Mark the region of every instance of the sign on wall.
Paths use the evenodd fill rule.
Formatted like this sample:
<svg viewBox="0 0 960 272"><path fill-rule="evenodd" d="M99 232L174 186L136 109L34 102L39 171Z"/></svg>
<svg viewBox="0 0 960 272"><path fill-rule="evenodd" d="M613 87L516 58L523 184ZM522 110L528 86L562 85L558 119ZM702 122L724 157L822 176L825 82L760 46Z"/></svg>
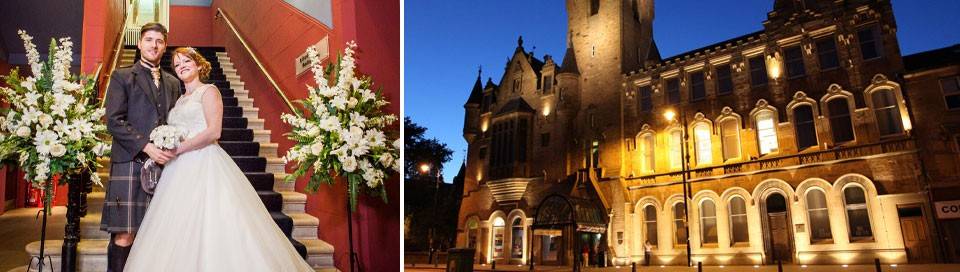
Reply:
<svg viewBox="0 0 960 272"><path fill-rule="evenodd" d="M296 59L296 74L299 76L304 72L311 69L310 68L313 64L310 59L306 50ZM324 36L319 42L313 45L317 48L319 61L325 60L329 55L329 47L328 36Z"/></svg>
<svg viewBox="0 0 960 272"><path fill-rule="evenodd" d="M935 202L935 207L937 218L942 219L956 219L960 218L960 199L955 201L943 201Z"/></svg>

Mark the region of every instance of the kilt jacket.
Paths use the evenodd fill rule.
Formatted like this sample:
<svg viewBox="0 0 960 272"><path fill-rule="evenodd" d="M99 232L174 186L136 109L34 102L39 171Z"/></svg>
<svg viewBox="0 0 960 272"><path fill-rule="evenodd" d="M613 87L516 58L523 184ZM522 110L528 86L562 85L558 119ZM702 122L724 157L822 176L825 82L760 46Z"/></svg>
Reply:
<svg viewBox="0 0 960 272"><path fill-rule="evenodd" d="M168 72L160 69L161 78L159 88L155 85L149 68L145 67L138 62L129 67L120 68L112 73L106 96L105 115L107 119L107 129L112 136L111 163L120 163L133 161L141 153L146 144L150 142L149 136L153 129L167 123L167 114L182 93L180 80Z"/></svg>

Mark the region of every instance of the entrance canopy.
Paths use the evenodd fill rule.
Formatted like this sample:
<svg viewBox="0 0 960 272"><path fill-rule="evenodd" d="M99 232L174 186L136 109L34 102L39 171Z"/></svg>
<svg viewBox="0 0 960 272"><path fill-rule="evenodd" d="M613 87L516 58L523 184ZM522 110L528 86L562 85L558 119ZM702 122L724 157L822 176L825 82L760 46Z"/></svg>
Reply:
<svg viewBox="0 0 960 272"><path fill-rule="evenodd" d="M555 194L547 197L540 203L532 226L536 234L538 229L547 230L558 230L571 225L575 227L576 231L596 233L605 233L607 225L607 217L600 205L594 201ZM539 231L541 234L545 231Z"/></svg>

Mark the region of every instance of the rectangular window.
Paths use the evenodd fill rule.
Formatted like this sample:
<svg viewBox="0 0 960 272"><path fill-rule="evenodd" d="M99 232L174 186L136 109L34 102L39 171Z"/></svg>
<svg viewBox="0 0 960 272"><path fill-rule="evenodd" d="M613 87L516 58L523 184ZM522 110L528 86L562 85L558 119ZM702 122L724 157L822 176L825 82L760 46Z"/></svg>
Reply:
<svg viewBox="0 0 960 272"><path fill-rule="evenodd" d="M600 0L590 0L590 13L591 15L595 15L598 14L600 2Z"/></svg>
<svg viewBox="0 0 960 272"><path fill-rule="evenodd" d="M828 108L830 116L830 124L834 143L841 143L854 140L854 135L850 113L849 106L846 99L842 98L837 98L828 102Z"/></svg>
<svg viewBox="0 0 960 272"><path fill-rule="evenodd" d="M643 112L647 112L653 109L652 100L652 91L650 85L644 86L639 88L638 93L639 91L639 109Z"/></svg>
<svg viewBox="0 0 960 272"><path fill-rule="evenodd" d="M488 94L486 95L484 95L481 109L481 113L485 113L490 111L490 107L492 102L492 95Z"/></svg>
<svg viewBox="0 0 960 272"><path fill-rule="evenodd" d="M657 235L657 220L656 209L653 205L649 205L644 208L644 215L645 235L645 240L651 244L651 246L657 246L658 242Z"/></svg>
<svg viewBox="0 0 960 272"><path fill-rule="evenodd" d="M486 156L486 147L481 147L478 152L478 155L480 159L484 159Z"/></svg>
<svg viewBox="0 0 960 272"><path fill-rule="evenodd" d="M717 222L716 213L716 209L712 200L706 200L701 203L700 207L701 233L702 240L702 244L713 244L717 243L718 239Z"/></svg>
<svg viewBox="0 0 960 272"><path fill-rule="evenodd" d="M732 118L728 118L721 122L721 130L724 161L737 158L740 158L739 137L739 120Z"/></svg>
<svg viewBox="0 0 960 272"><path fill-rule="evenodd" d="M793 108L793 121L799 150L814 146L818 144L812 106L808 105L801 105Z"/></svg>
<svg viewBox="0 0 960 272"><path fill-rule="evenodd" d="M548 133L542 133L541 136L541 145L542 147L546 147L549 146L550 138L550 134Z"/></svg>
<svg viewBox="0 0 960 272"><path fill-rule="evenodd" d="M527 156L527 147L528 135L527 137L528 129L527 120L521 119L519 123L517 134L518 150L517 149L518 155L518 161L522 162L526 162Z"/></svg>
<svg viewBox="0 0 960 272"><path fill-rule="evenodd" d="M900 118L900 114L898 104L893 90L888 89L873 91L872 96L873 104L881 136L898 134L903 132L902 122Z"/></svg>
<svg viewBox="0 0 960 272"><path fill-rule="evenodd" d="M513 85L513 92L518 92L520 89L520 79L515 79Z"/></svg>
<svg viewBox="0 0 960 272"><path fill-rule="evenodd" d="M763 155L777 151L778 145L776 127L776 122L772 111L764 111L756 115L756 124L760 150L760 154Z"/></svg>
<svg viewBox="0 0 960 272"><path fill-rule="evenodd" d="M685 228L686 224L685 216L686 212L685 208L682 202L674 205L674 218L675 244L678 245L687 245L687 233Z"/></svg>
<svg viewBox="0 0 960 272"><path fill-rule="evenodd" d="M552 93L553 81L553 77L551 76L546 76L543 78L543 82L544 86L543 89L543 93L546 94Z"/></svg>
<svg viewBox="0 0 960 272"><path fill-rule="evenodd" d="M862 58L864 60L868 60L877 58L881 57L882 51L882 44L878 26L873 27L869 27L858 31L858 37Z"/></svg>
<svg viewBox="0 0 960 272"><path fill-rule="evenodd" d="M821 70L830 70L839 67L839 59L838 55L835 41L832 36L831 37L827 37L820 40L816 41L817 50L818 54L818 58Z"/></svg>
<svg viewBox="0 0 960 272"><path fill-rule="evenodd" d="M784 48L785 62L787 70L787 74L788 78L796 78L805 75L805 70L802 50L800 45Z"/></svg>
<svg viewBox="0 0 960 272"><path fill-rule="evenodd" d="M744 199L740 197L732 197L730 203L730 214L732 243L744 243L749 242L748 228L748 224L746 212L746 205Z"/></svg>
<svg viewBox="0 0 960 272"><path fill-rule="evenodd" d="M697 165L698 167L704 165L712 163L712 154L711 131L709 126L704 122L702 122L695 126L694 127L694 139L696 147Z"/></svg>
<svg viewBox="0 0 960 272"><path fill-rule="evenodd" d="M672 78L667 80L667 104L675 104L680 103L680 83L678 78Z"/></svg>
<svg viewBox="0 0 960 272"><path fill-rule="evenodd" d="M654 172L654 138L653 133L646 133L648 134L643 134L640 138L641 166L642 170L644 172Z"/></svg>
<svg viewBox="0 0 960 272"><path fill-rule="evenodd" d="M691 99L692 101L703 100L706 96L706 91L704 81L704 71L698 71L691 74L690 77L691 85L690 83Z"/></svg>
<svg viewBox="0 0 960 272"><path fill-rule="evenodd" d="M940 79L940 84L946 103L947 109L960 109L960 76L954 76Z"/></svg>
<svg viewBox="0 0 960 272"><path fill-rule="evenodd" d="M749 64L750 74L752 87L761 86L767 84L768 80L764 57L762 54L757 56L753 57L748 60Z"/></svg>
<svg viewBox="0 0 960 272"><path fill-rule="evenodd" d="M725 64L717 67L716 66L717 85L717 95L722 95L732 93L734 88L731 69L730 65Z"/></svg>
<svg viewBox="0 0 960 272"><path fill-rule="evenodd" d="M682 169L682 132L679 128L674 130L670 131L670 140L669 142L670 146L669 148L670 152L669 156L671 169Z"/></svg>

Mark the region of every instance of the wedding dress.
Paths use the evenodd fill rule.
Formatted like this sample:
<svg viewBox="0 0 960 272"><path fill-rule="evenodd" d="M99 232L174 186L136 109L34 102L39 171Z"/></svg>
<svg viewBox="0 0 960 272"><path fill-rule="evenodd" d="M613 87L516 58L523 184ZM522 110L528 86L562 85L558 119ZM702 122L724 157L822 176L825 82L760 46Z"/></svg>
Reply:
<svg viewBox="0 0 960 272"><path fill-rule="evenodd" d="M124 271L314 271L295 250L288 239L271 218L266 208L242 171L225 151L217 144L211 144L199 149L181 154L165 166L154 195L136 237ZM206 128L201 99L204 91L211 89L208 85L200 87L192 94L181 98L169 113L169 124L187 132L189 139Z"/></svg>

